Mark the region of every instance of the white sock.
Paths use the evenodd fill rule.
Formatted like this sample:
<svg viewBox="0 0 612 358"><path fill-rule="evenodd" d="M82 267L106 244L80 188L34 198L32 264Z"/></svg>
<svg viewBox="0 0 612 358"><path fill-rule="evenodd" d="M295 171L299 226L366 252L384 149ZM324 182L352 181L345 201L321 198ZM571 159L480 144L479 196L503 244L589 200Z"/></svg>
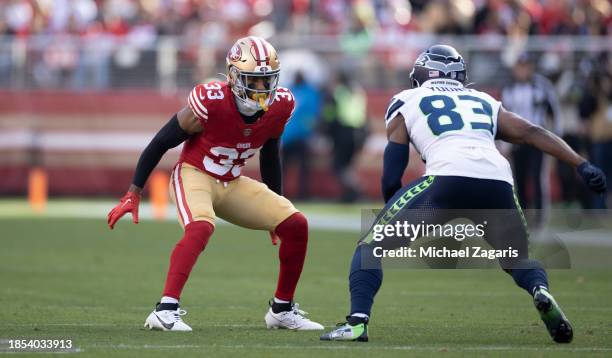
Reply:
<svg viewBox="0 0 612 358"><path fill-rule="evenodd" d="M350 315L356 317L361 318L368 318L370 317L366 314L362 313L355 313Z"/></svg>
<svg viewBox="0 0 612 358"><path fill-rule="evenodd" d="M175 298L167 296L163 296L160 301L160 303L165 303L176 304L180 303L178 302L180 301Z"/></svg>
<svg viewBox="0 0 612 358"><path fill-rule="evenodd" d="M290 301L281 300L275 297L273 298L275 299L273 299L275 303L290 303Z"/></svg>

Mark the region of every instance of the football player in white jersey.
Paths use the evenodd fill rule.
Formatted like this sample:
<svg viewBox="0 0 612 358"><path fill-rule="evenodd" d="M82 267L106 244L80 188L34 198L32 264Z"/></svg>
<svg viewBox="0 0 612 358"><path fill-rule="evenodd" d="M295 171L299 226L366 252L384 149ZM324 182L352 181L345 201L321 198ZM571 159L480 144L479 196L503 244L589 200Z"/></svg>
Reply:
<svg viewBox="0 0 612 358"><path fill-rule="evenodd" d="M388 142L384 155L382 190L386 206L374 223L387 224L404 220L410 222L431 222L432 212L448 209L471 210L507 213L490 218L498 227L485 234L487 242L495 249L512 247L518 249L518 258L498 260L503 269L512 276L517 285L529 293L549 333L555 342L568 343L574 338L570 323L549 291L546 271L538 261L529 259L527 247L527 230L523 214L514 194L512 173L509 163L496 149L495 140L529 144L575 167L587 186L598 194L606 191L606 178L602 171L577 154L561 139L552 133L503 108L502 104L487 94L466 87L467 73L463 58L453 47L435 44L416 59L411 76L413 88L402 92L393 97L385 114ZM374 240L371 232L360 241L353 257L349 279L351 299L351 307L347 322L334 330L321 336L321 340L346 341L368 341L367 327L374 298L382 282L382 270L380 254L381 241ZM409 158L410 141L426 163L426 171L424 176L402 188L401 179Z"/></svg>

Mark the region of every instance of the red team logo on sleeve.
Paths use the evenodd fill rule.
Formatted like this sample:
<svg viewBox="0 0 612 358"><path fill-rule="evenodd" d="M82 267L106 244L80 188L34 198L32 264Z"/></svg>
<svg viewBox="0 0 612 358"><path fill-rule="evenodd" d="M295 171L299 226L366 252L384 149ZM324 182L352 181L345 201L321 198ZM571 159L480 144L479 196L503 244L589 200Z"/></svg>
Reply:
<svg viewBox="0 0 612 358"><path fill-rule="evenodd" d="M279 87L274 101L269 110L264 113L254 124L246 124L238 111L229 84L221 82L213 82L196 86L188 97L188 105L201 122L204 130L186 141L181 155L180 162L186 162L220 180L230 181L240 176L242 168L251 157L271 138L276 138L280 137L295 105L292 93L288 89Z"/></svg>

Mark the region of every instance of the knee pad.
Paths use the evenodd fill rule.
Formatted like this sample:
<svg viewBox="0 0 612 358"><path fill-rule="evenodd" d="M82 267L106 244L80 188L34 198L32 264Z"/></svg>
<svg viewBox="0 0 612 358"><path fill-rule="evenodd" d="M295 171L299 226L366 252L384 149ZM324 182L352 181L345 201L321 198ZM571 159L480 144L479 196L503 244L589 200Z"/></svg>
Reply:
<svg viewBox="0 0 612 358"><path fill-rule="evenodd" d="M282 222L276 227L274 232L278 235L281 239L290 237L299 240L307 240L308 236L308 223L306 217L300 212L296 212L290 216Z"/></svg>

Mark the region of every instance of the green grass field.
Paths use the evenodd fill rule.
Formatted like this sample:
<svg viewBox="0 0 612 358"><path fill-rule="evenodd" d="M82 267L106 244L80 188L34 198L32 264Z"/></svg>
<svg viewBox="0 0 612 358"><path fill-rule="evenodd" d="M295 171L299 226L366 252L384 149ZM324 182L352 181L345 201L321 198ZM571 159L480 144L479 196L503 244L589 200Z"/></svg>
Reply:
<svg viewBox="0 0 612 358"><path fill-rule="evenodd" d="M498 270L388 270L374 309L369 343L319 342L317 332L270 331L264 328L263 317L276 283L278 248L271 245L267 233L250 231L230 226L219 226L204 254L200 259L184 292L182 304L189 314L184 318L194 329L193 333L183 334L146 331L141 326L159 297L171 248L182 233L177 223L145 221L136 226L123 220L113 232L107 230L104 219L6 218L0 220L0 346L6 348L7 339L50 337L72 339L78 355L97 356L230 356L253 357L373 356L377 357L442 355L447 356L612 356L612 272L562 270L550 272L552 291L574 324L575 338L571 345L557 345L552 342L539 319L528 295L516 287L509 276ZM357 234L312 230L309 254L296 299L313 319L329 326L342 321L348 307L347 271Z"/></svg>

